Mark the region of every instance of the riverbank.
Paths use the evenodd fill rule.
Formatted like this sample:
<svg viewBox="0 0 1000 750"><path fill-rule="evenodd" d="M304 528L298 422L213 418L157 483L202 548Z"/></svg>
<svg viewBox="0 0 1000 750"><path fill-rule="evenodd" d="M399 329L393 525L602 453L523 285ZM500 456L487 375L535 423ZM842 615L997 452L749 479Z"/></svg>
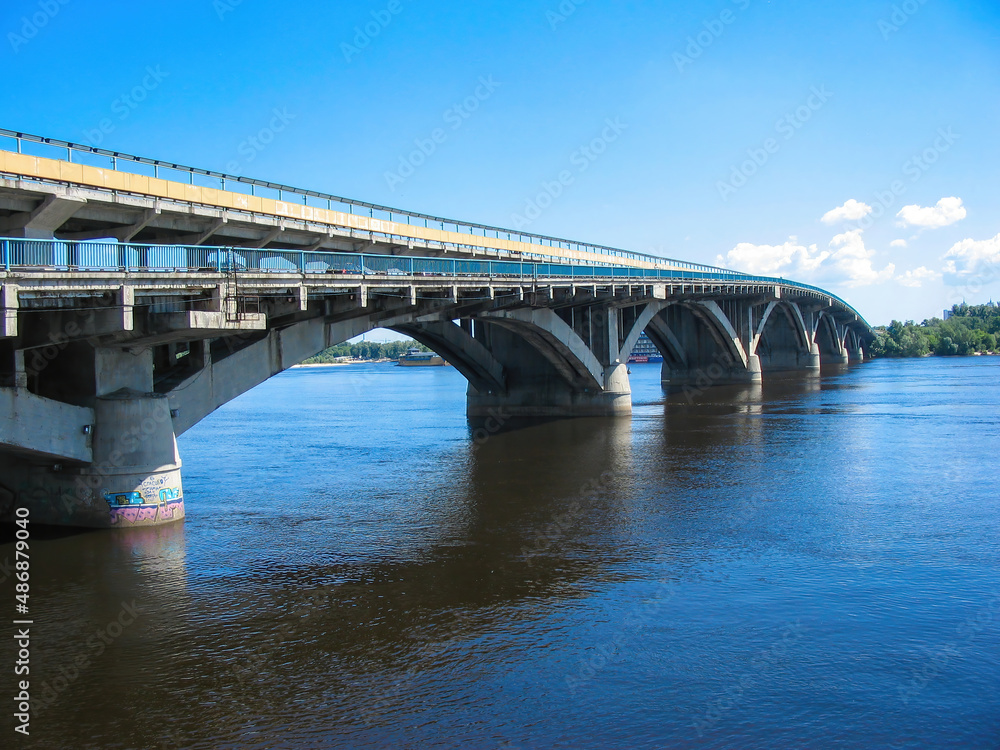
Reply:
<svg viewBox="0 0 1000 750"><path fill-rule="evenodd" d="M397 360L389 358L373 359L358 359L346 358L335 362L313 363L305 363L294 365L292 369L303 368L314 368L335 367L366 364L376 364L396 362Z"/></svg>

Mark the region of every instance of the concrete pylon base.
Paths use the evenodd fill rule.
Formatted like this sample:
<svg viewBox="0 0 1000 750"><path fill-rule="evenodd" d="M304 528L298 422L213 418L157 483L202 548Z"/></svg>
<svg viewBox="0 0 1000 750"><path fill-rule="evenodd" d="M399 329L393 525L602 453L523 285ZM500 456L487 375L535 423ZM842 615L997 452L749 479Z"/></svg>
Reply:
<svg viewBox="0 0 1000 750"><path fill-rule="evenodd" d="M185 514L179 466L150 473L115 473L59 467L32 467L24 471L15 483L14 506L28 508L32 524L86 528L125 528L162 525L182 520Z"/></svg>
<svg viewBox="0 0 1000 750"><path fill-rule="evenodd" d="M632 414L631 392L626 364L618 364L605 369L603 390L593 389L573 390L565 382L553 380L541 388L534 382L530 387L510 388L504 393L481 393L470 385L467 394L467 413L470 418L535 417L583 417L628 416Z"/></svg>
<svg viewBox="0 0 1000 750"><path fill-rule="evenodd" d="M583 393L568 393L558 398L541 400L536 393L528 392L509 394L486 394L472 393L471 388L468 397L467 413L470 418L537 417L557 417L561 418L578 417L627 416L632 414L631 394Z"/></svg>
<svg viewBox="0 0 1000 750"><path fill-rule="evenodd" d="M735 385L761 382L762 378L760 361L757 355L751 355L748 359L748 367L737 366L716 362L700 367L681 369L671 369L666 361L663 365L661 371L661 382L666 385L675 386L693 386L700 389L720 385Z"/></svg>

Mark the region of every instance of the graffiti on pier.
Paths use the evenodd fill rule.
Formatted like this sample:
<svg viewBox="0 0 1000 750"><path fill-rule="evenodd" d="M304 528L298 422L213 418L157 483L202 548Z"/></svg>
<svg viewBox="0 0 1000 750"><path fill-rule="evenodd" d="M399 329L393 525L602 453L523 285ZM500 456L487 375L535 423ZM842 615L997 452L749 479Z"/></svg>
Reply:
<svg viewBox="0 0 1000 750"><path fill-rule="evenodd" d="M136 506L125 506L111 509L111 517L112 525L125 525L124 521L131 525L135 525L139 523L150 523L155 522L158 514L159 505L140 505Z"/></svg>
<svg viewBox="0 0 1000 750"><path fill-rule="evenodd" d="M162 502L170 501L180 499L181 496L181 492L180 488L167 488L159 491L159 501Z"/></svg>
<svg viewBox="0 0 1000 750"><path fill-rule="evenodd" d="M126 526L145 525L180 519L184 517L184 505L183 498L163 504L149 504L130 506L112 507L110 511L111 526Z"/></svg>
<svg viewBox="0 0 1000 750"><path fill-rule="evenodd" d="M163 478L152 478L143 483L139 491L115 493L105 490L102 495L109 506L111 526L125 526L146 525L183 518L184 514L183 494L180 487L162 487L164 482ZM153 500L147 500L151 495Z"/></svg>
<svg viewBox="0 0 1000 750"><path fill-rule="evenodd" d="M103 494L105 499L112 508L119 507L141 505L145 502L140 492L110 493L106 489Z"/></svg>

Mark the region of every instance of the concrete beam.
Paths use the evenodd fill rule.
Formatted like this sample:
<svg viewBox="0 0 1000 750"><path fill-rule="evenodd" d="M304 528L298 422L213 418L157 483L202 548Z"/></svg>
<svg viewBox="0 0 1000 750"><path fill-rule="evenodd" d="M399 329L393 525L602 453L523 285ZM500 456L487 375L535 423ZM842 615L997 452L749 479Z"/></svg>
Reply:
<svg viewBox="0 0 1000 750"><path fill-rule="evenodd" d="M206 230L201 232L180 238L171 242L171 244L186 245L202 245L207 244L209 239L224 226L228 223L228 218L223 216L215 219Z"/></svg>
<svg viewBox="0 0 1000 750"><path fill-rule="evenodd" d="M258 241L252 243L248 243L245 247L252 248L264 248L278 237L284 230L284 226L283 223L274 228Z"/></svg>
<svg viewBox="0 0 1000 750"><path fill-rule="evenodd" d="M107 238L113 238L120 242L126 243L131 241L141 231L162 214L162 208L150 208L143 211L138 220L129 225L108 229L97 229L80 232L59 233L59 239L70 241L82 241Z"/></svg>
<svg viewBox="0 0 1000 750"><path fill-rule="evenodd" d="M82 198L67 194L50 194L43 199L40 205L28 214L15 215L0 223L0 232L13 237L32 239L53 239L59 228L70 218L86 205L87 201Z"/></svg>
<svg viewBox="0 0 1000 750"><path fill-rule="evenodd" d="M239 316L229 316L225 312L207 311L186 311L150 315L150 331L139 339L145 345L160 344L175 341L196 340L267 331L267 319L264 313L246 313Z"/></svg>
<svg viewBox="0 0 1000 750"><path fill-rule="evenodd" d="M0 388L0 444L4 449L27 453L36 459L53 460L69 460L89 463L92 459L90 434L84 430L95 423L94 411L89 408L75 406L37 396L22 388Z"/></svg>

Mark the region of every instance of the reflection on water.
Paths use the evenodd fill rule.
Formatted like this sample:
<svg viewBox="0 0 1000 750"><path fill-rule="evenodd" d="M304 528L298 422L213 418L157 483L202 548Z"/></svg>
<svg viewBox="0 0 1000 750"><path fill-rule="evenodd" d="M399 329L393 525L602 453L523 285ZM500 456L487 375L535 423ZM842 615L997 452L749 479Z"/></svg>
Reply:
<svg viewBox="0 0 1000 750"><path fill-rule="evenodd" d="M878 362L822 376L770 378L764 385L663 392L657 366L633 366L633 417L503 424L498 430L464 420L464 381L451 370L371 366L290 371L228 405L181 439L189 517L183 525L126 532L85 533L34 541L32 675L46 704L36 718L31 747L600 747L940 747L997 745L1000 599L993 598L1000 524L996 473L987 471L1000 426L995 363L983 360ZM967 635L961 625L995 619Z"/></svg>

